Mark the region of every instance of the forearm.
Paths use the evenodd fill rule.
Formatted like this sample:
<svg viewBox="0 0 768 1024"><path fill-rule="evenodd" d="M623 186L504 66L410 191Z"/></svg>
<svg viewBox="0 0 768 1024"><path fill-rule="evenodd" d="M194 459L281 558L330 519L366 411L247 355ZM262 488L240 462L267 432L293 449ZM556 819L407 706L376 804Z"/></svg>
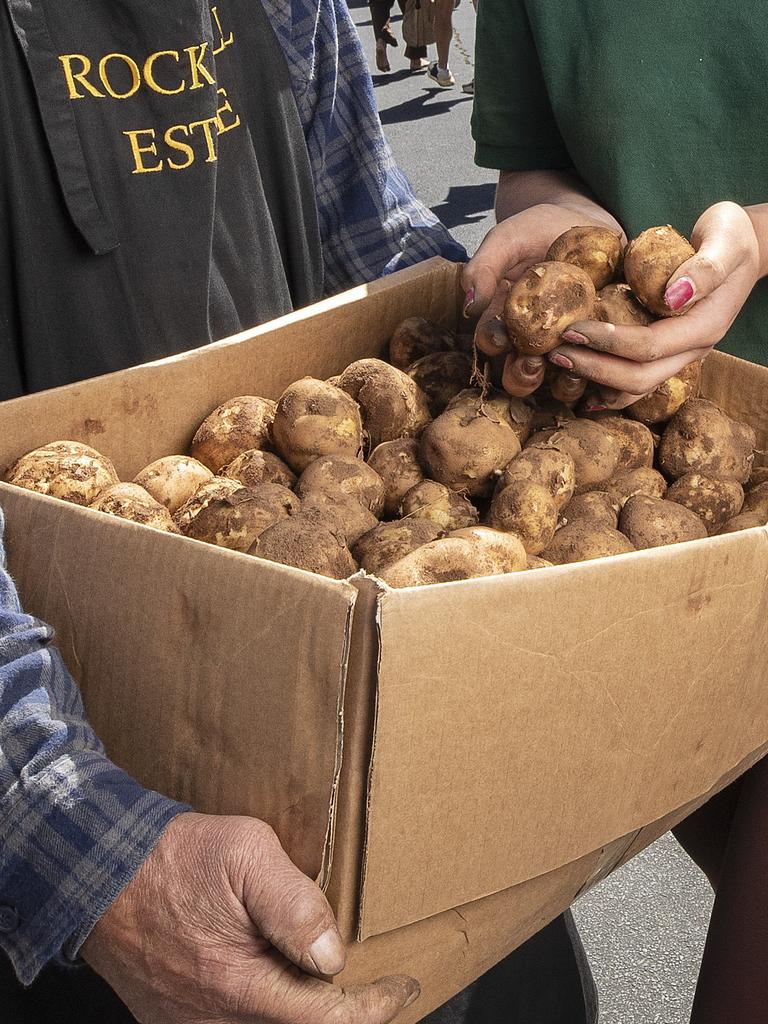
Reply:
<svg viewBox="0 0 768 1024"><path fill-rule="evenodd" d="M744 207L751 221L758 241L760 256L759 278L768 277L768 203Z"/></svg>
<svg viewBox="0 0 768 1024"><path fill-rule="evenodd" d="M500 171L495 208L497 223L535 205L552 205L572 210L588 222L599 221L623 233L622 225L606 210L598 204L583 181L574 172L553 170L536 170L532 171Z"/></svg>

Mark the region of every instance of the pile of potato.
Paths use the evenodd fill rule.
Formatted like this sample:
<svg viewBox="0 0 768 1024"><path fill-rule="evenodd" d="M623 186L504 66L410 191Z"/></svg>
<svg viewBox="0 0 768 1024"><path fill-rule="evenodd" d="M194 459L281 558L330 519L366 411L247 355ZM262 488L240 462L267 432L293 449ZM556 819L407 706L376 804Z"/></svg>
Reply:
<svg viewBox="0 0 768 1024"><path fill-rule="evenodd" d="M472 342L417 317L399 325L389 344L389 361L361 358L328 382L307 377L292 383L276 402L256 396L239 396L214 409L196 431L188 454L169 455L144 468L132 482L120 482L109 458L73 440L53 442L22 457L7 474L8 482L163 530L338 579L363 569L394 587L410 587L545 567L697 539L768 523L768 480L765 468L752 471L756 434L698 396L698 366L690 367L623 414L603 413L581 416L545 389L525 401L473 382ZM512 287L505 315L516 344L525 351L542 352L574 320L602 315L613 322L646 322L664 283L691 248L668 228L647 231L622 254L618 238L604 229L578 228L557 239L547 260ZM649 240L675 249L672 257L648 255ZM623 258L627 284L608 283L618 274Z"/></svg>

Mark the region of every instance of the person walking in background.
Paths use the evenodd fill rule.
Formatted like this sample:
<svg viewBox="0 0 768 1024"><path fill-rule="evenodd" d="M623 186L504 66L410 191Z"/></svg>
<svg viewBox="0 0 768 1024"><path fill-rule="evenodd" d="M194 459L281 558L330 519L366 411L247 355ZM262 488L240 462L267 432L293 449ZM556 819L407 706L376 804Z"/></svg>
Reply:
<svg viewBox="0 0 768 1024"><path fill-rule="evenodd" d="M452 21L453 11L456 5L455 0L431 0L434 9L435 36L437 51L437 61L429 66L427 74L430 80L442 88L449 88L454 86L456 82L449 65L449 56L453 33L453 25Z"/></svg>
<svg viewBox="0 0 768 1024"><path fill-rule="evenodd" d="M371 16L376 44L376 68L382 72L389 72L391 68L387 54L387 46L397 47L397 40L392 30L390 19L394 0L369 0L368 6ZM406 36L406 24L404 19L403 30L405 42L405 55L410 61L410 71L422 71L427 65L427 47L425 42L412 43ZM408 18L408 6L415 6L416 0L398 0L405 19Z"/></svg>

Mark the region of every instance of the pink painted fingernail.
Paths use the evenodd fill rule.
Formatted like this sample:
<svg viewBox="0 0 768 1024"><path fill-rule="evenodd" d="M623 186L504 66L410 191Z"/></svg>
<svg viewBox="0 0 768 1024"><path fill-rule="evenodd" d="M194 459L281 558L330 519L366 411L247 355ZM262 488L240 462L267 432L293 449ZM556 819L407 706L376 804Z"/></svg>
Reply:
<svg viewBox="0 0 768 1024"><path fill-rule="evenodd" d="M693 298L694 292L693 282L687 278L681 278L668 288L664 295L665 303L671 311L675 311L679 310Z"/></svg>
<svg viewBox="0 0 768 1024"><path fill-rule="evenodd" d="M573 369L574 365L570 359L560 353L551 352L548 357L551 362L565 369Z"/></svg>
<svg viewBox="0 0 768 1024"><path fill-rule="evenodd" d="M587 337L580 333L569 329L562 333L563 339L574 344L583 345L589 345L589 340Z"/></svg>
<svg viewBox="0 0 768 1024"><path fill-rule="evenodd" d="M587 412L597 412L606 410L608 408L606 405L598 403L588 403L584 406Z"/></svg>
<svg viewBox="0 0 768 1024"><path fill-rule="evenodd" d="M465 303L463 309L463 314L465 318L468 318L470 314L470 308L473 304L475 300L475 288L470 288L465 295Z"/></svg>

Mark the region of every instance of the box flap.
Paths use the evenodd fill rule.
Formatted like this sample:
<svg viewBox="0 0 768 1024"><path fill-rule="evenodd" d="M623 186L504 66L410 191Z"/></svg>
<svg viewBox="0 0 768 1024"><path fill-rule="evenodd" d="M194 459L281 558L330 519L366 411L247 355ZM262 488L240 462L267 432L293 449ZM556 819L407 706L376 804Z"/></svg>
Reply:
<svg viewBox="0 0 768 1024"><path fill-rule="evenodd" d="M402 926L551 871L652 822L711 788L722 775L768 740L765 667L768 662L768 528L588 563L386 594L380 600L381 652L360 922L362 939Z"/></svg>
<svg viewBox="0 0 768 1024"><path fill-rule="evenodd" d="M55 626L63 656L80 685L90 720L112 759L146 785L209 812L253 815L271 823L294 861L309 875L325 880L329 866L336 789L341 762L341 719L352 613L357 592L353 586L167 534L1 484L0 499L6 514L9 568L19 582L25 609Z"/></svg>

